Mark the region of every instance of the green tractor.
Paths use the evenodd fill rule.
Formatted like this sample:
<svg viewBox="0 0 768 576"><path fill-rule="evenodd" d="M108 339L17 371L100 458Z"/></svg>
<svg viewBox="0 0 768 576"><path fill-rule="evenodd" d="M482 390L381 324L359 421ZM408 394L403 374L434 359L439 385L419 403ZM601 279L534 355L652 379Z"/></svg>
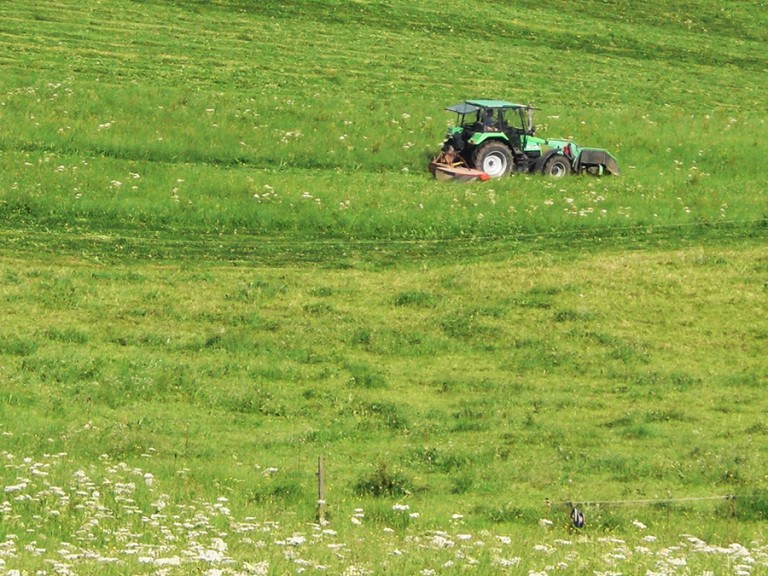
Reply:
<svg viewBox="0 0 768 576"><path fill-rule="evenodd" d="M430 164L430 171L437 176L442 175L444 179L468 174L482 179L503 177L512 173L539 173L558 178L572 174L619 175L618 161L607 150L581 147L569 139L546 139L535 136L535 128L533 122L534 107L496 100L468 100L446 109L457 114L457 123L449 129L440 154Z"/></svg>

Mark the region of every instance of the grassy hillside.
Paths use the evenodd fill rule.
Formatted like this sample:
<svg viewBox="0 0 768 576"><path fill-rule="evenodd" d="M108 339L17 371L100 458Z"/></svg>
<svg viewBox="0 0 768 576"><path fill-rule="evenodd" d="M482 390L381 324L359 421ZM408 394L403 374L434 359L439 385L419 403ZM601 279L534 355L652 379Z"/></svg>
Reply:
<svg viewBox="0 0 768 576"><path fill-rule="evenodd" d="M755 220L765 216L761 175L765 115L763 22L750 3L730 3L727 10L703 4L614 6L608 11L601 3L555 2L536 8L486 2L472 10L393 3L352 2L344 10L333 3L260 3L258 8L236 3L48 3L6 2L2 8L3 117L2 149L3 216L10 223L78 226L86 219L88 229L149 228L367 238L497 236L520 231L646 225ZM617 155L625 174L621 181L568 181L549 191L546 183L517 178L494 184L492 201L457 206L456 193L430 183L423 166L438 148L450 116L442 108L466 97L493 96L535 103L540 109L539 134L572 137L581 144L608 148ZM546 213L570 210L581 217L562 219Z"/></svg>
<svg viewBox="0 0 768 576"><path fill-rule="evenodd" d="M765 450L766 232L765 159L768 17L761 2L549 2L538 5L497 1L468 6L391 1L259 1L34 2L9 0L0 4L0 296L0 449L4 497L0 503L0 568L31 573L63 566L79 573L290 573L305 570L352 574L548 573L557 570L635 573L723 573L746 566L765 571ZM469 97L494 97L536 104L539 132L614 151L623 171L619 178L551 180L530 175L464 186L436 183L425 169L452 118L443 108ZM327 524L315 525L317 458L324 457ZM587 511L588 527L575 533L566 526L569 501Z"/></svg>

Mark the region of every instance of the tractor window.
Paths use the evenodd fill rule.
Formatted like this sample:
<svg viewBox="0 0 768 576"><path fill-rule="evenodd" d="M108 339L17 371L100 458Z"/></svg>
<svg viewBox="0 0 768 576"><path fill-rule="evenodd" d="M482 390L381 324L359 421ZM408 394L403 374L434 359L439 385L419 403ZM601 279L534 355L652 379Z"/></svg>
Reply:
<svg viewBox="0 0 768 576"><path fill-rule="evenodd" d="M508 126L512 127L519 130L523 130L524 126L522 121L517 110L507 110L507 118L506 118Z"/></svg>
<svg viewBox="0 0 768 576"><path fill-rule="evenodd" d="M482 124L485 131L490 131L498 129L498 120L494 113L494 109L486 109L483 114Z"/></svg>
<svg viewBox="0 0 768 576"><path fill-rule="evenodd" d="M480 109L472 114L468 114L464 117L462 126L467 129L478 131L482 130L482 121Z"/></svg>

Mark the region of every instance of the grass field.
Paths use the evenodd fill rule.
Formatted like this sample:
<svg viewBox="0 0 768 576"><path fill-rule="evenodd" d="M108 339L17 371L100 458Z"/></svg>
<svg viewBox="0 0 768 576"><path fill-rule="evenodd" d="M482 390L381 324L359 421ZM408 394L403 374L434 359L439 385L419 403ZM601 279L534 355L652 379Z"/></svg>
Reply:
<svg viewBox="0 0 768 576"><path fill-rule="evenodd" d="M550 2L536 6L491 1L468 7L389 0L36 2L8 0L0 5L0 449L0 572L8 574L459 574L768 574L766 424L768 263L765 155L767 14L763 2ZM425 168L452 118L443 108L472 96L535 103L540 135L571 137L581 145L603 147L618 156L622 177L557 180L527 175L461 186L434 182ZM567 518L572 503L585 512L586 527L574 530ZM323 522L318 521L318 458L324 465Z"/></svg>

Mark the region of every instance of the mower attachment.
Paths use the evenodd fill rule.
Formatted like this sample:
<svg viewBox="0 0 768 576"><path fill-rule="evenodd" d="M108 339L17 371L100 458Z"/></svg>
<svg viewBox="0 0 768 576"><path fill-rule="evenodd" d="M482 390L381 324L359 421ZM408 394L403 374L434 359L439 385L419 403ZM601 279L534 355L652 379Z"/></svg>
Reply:
<svg viewBox="0 0 768 576"><path fill-rule="evenodd" d="M595 172L602 176L605 173L618 176L620 173L617 160L608 152L602 149L586 148L582 148L576 162L578 171L585 170L590 173Z"/></svg>

